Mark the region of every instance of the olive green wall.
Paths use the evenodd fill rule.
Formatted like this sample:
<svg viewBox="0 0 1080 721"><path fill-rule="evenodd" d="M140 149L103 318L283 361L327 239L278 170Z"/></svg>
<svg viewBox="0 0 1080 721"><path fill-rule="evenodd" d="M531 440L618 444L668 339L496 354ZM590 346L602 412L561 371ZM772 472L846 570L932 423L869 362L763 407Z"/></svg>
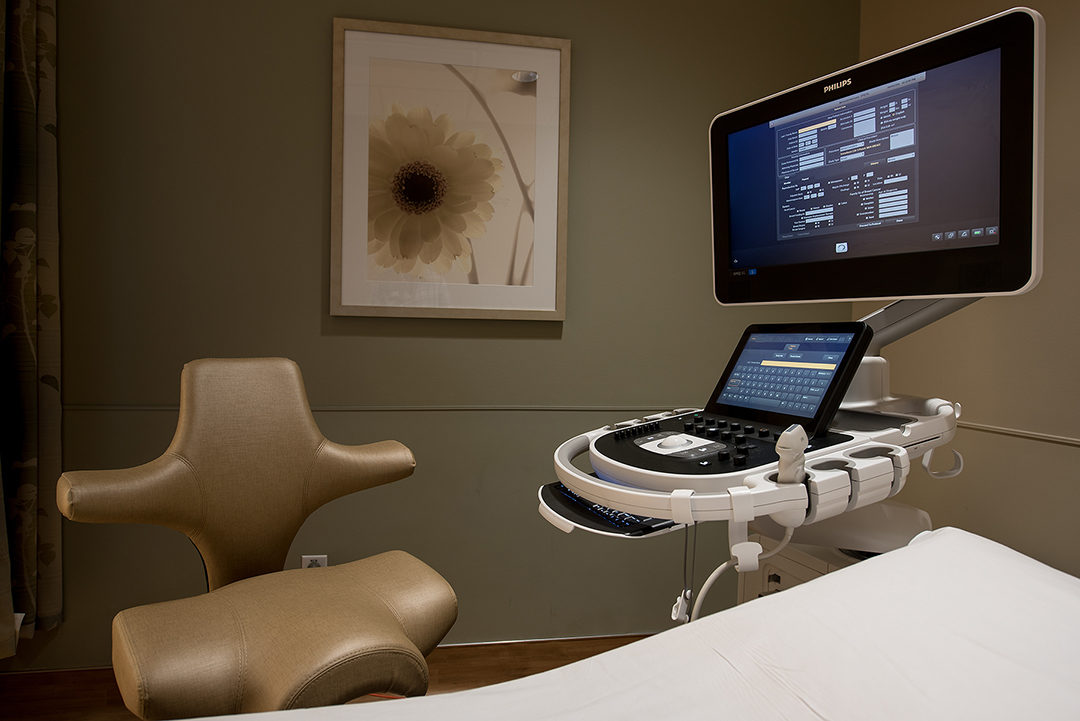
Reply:
<svg viewBox="0 0 1080 721"><path fill-rule="evenodd" d="M1076 281L1080 247L1075 241L1080 221L1076 169L1080 164L1080 146L1076 134L1076 119L1080 114L1076 82L1080 75L1080 5L1073 0L1034 0L1031 4L1046 20L1045 187L1044 272L1041 284L1024 296L985 299L884 349L892 367L892 388L898 393L958 400L964 409L953 446L965 457L965 470L951 480L933 480L917 467L898 499L929 511L936 526L953 525L986 536L1075 575L1080 575L1080 535L1075 515L1080 506L1080 419L1077 409L1080 387L1077 359L1080 354L1080 285ZM1013 3L994 0L911 1L901 4L863 1L861 15L861 56L867 58L1010 8ZM949 467L948 452L933 467Z"/></svg>
<svg viewBox="0 0 1080 721"><path fill-rule="evenodd" d="M150 461L167 447L175 424L181 366L189 359L218 356L288 356L300 364L317 421L328 437L343 444L397 438L416 452L419 469L407 480L333 502L317 512L301 530L288 563L297 567L300 553L326 553L336 564L392 548L407 549L443 573L459 593L461 613L447 643L649 632L669 627L668 610L682 586L682 535L631 543L556 531L537 515L536 488L554 479L551 456L558 443L580 432L645 412L704 402L741 329L750 322L848 318L850 305L726 310L711 300L707 127L714 114L856 61L859 13L856 0L825 3L676 0L657 2L550 0L541 3L324 0L62 0L59 10L65 469L121 467ZM562 323L329 317L331 19L337 16L572 39L567 318ZM123 607L201 592L202 566L186 538L160 527L65 524L65 624L27 643L0 670L108 665L110 617ZM727 555L723 523L702 532L697 584ZM734 603L734 578L726 578L710 599L717 608Z"/></svg>

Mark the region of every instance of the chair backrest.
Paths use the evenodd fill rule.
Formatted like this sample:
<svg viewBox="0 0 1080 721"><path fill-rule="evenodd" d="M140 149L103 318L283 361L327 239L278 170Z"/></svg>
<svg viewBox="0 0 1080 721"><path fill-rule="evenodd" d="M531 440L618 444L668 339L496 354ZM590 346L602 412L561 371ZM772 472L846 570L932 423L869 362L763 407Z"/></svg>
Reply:
<svg viewBox="0 0 1080 721"><path fill-rule="evenodd" d="M394 440L355 446L342 446L325 439L311 414L299 368L291 360L276 358L252 359L204 359L186 364L182 373L179 421L173 440L163 456L140 467L117 470L69 471L57 483L57 502L65 517L81 522L146 523L161 525L184 532L193 542L204 560L210 591L242 578L282 570L293 539L306 518L324 503L350 493L410 476L416 463L409 449Z"/></svg>
<svg viewBox="0 0 1080 721"><path fill-rule="evenodd" d="M251 359L204 359L185 364L181 379L181 397L178 427L166 454L180 460L190 469L203 503L201 528L189 535L204 559L211 589L245 577L281 570L293 539L311 510L304 498L305 486L324 438L311 413L299 368L290 360L274 358Z"/></svg>

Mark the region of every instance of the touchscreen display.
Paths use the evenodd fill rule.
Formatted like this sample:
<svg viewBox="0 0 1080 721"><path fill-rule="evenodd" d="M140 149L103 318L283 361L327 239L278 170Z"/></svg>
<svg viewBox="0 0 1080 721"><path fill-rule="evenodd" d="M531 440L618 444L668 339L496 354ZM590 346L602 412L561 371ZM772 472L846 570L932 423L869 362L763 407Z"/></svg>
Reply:
<svg viewBox="0 0 1080 721"><path fill-rule="evenodd" d="M825 323L819 324L769 325L752 326L746 330L713 395L709 410L768 423L782 424L787 421L801 423L811 436L826 431L869 343L872 332L864 323Z"/></svg>
<svg viewBox="0 0 1080 721"><path fill-rule="evenodd" d="M732 406L785 412L801 416L812 417L820 407L826 392L835 378L842 359L855 337L854 333L815 334L807 333L757 333L750 336L738 359L734 369L717 400Z"/></svg>

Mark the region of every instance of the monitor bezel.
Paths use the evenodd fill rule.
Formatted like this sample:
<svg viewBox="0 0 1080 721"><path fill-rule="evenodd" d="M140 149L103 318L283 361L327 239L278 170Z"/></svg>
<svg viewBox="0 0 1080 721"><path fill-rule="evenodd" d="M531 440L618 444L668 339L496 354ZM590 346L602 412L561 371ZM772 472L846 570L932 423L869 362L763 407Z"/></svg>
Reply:
<svg viewBox="0 0 1080 721"><path fill-rule="evenodd" d="M1043 22L1039 13L1022 7L983 20L718 115L710 126L710 167L712 199L714 296L722 305L1013 295L1029 291L1041 277L1041 209ZM730 134L822 104L824 87L846 81L843 93L853 94L1000 47L1001 51L1001 226L1010 230L997 245L818 261L734 272L730 269L729 206L727 139Z"/></svg>

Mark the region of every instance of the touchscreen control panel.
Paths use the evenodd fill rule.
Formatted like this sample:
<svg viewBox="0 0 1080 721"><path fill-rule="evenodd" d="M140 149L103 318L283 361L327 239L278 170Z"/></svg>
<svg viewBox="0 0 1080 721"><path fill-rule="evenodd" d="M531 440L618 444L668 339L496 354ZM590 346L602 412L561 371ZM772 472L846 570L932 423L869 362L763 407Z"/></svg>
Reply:
<svg viewBox="0 0 1080 721"><path fill-rule="evenodd" d="M721 415L785 427L793 423L802 425L810 437L824 432L832 419L872 337L872 331L862 322L754 325L746 329L729 361L706 410Z"/></svg>

